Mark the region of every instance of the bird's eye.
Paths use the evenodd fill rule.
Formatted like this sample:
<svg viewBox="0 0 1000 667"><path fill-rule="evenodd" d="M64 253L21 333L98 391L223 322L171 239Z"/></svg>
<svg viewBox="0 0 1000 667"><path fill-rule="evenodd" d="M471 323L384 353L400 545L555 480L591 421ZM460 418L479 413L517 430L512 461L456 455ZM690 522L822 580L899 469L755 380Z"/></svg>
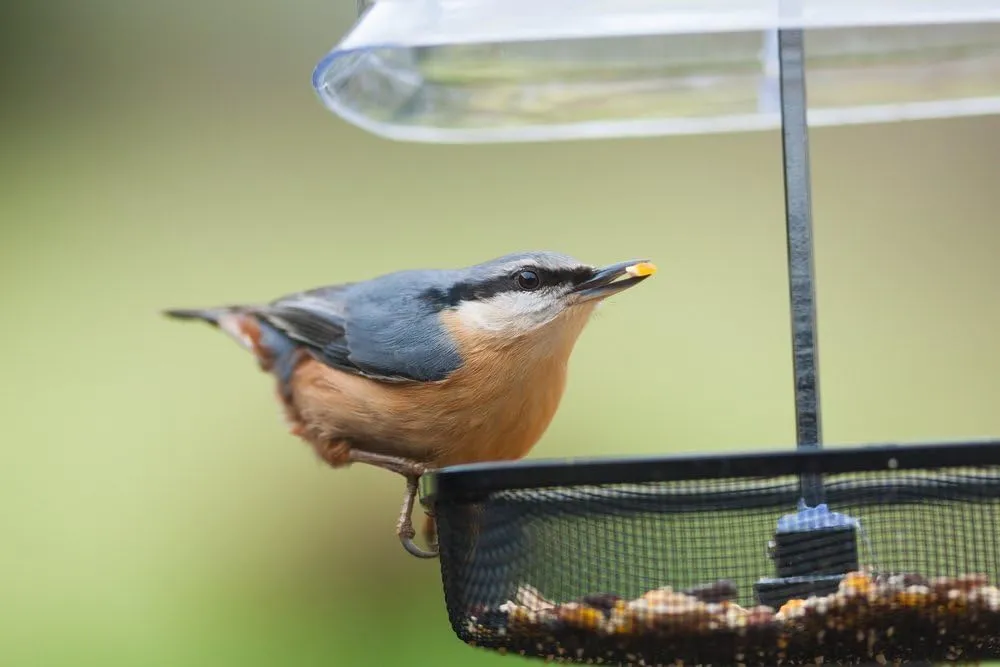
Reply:
<svg viewBox="0 0 1000 667"><path fill-rule="evenodd" d="M537 289L541 285L541 281L537 273L531 270L522 270L515 274L515 281L517 285L521 290L530 291Z"/></svg>

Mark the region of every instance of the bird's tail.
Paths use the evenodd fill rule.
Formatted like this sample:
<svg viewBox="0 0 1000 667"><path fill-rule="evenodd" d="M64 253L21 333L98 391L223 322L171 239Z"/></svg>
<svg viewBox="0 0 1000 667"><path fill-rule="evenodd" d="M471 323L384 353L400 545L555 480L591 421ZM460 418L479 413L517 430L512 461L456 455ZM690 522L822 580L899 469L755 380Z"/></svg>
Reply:
<svg viewBox="0 0 1000 667"><path fill-rule="evenodd" d="M235 313L240 311L239 307L232 306L201 309L168 309L163 311L164 315L171 318L183 320L198 320L206 322L218 328L220 319L225 315Z"/></svg>
<svg viewBox="0 0 1000 667"><path fill-rule="evenodd" d="M266 371L272 371L277 375L283 393L287 392L292 373L299 358L296 354L296 344L283 333L265 320L258 317L253 306L227 306L199 309L168 309L163 311L164 315L174 319L204 321L223 332L256 357L262 369Z"/></svg>

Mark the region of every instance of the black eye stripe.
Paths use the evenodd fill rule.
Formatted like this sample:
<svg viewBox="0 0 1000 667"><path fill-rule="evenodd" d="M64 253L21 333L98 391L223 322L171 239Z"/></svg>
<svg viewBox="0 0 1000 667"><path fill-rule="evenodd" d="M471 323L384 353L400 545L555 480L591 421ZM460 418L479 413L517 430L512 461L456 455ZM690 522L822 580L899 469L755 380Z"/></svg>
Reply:
<svg viewBox="0 0 1000 667"><path fill-rule="evenodd" d="M529 271L537 275L540 282L539 288L556 286L561 285L577 285L589 279L593 276L593 271L583 267L551 269L534 266L523 266L511 272L513 278L523 271Z"/></svg>
<svg viewBox="0 0 1000 667"><path fill-rule="evenodd" d="M557 276L560 283L568 283L574 285L580 284L588 280L593 277L594 271L590 269L582 267L577 268L559 269L553 272Z"/></svg>
<svg viewBox="0 0 1000 667"><path fill-rule="evenodd" d="M431 289L423 293L423 298L440 307L454 307L464 301L485 300L503 293L525 291L519 287L515 278L521 271L528 270L537 274L541 285L533 291L559 285L577 285L592 277L593 271L584 267L552 269L548 269L535 266L526 265L521 267L515 267L505 274L493 277L482 281L457 283L447 290Z"/></svg>

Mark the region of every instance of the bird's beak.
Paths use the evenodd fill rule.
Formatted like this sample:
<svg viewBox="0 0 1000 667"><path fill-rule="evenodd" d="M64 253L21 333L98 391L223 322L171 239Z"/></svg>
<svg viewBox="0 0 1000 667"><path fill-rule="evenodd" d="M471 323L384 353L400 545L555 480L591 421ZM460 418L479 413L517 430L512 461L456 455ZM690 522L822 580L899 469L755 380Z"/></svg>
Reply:
<svg viewBox="0 0 1000 667"><path fill-rule="evenodd" d="M579 303L596 299L602 299L620 292L641 282L656 272L656 266L647 260L632 260L614 264L597 270L591 278L575 287L571 293L577 295Z"/></svg>

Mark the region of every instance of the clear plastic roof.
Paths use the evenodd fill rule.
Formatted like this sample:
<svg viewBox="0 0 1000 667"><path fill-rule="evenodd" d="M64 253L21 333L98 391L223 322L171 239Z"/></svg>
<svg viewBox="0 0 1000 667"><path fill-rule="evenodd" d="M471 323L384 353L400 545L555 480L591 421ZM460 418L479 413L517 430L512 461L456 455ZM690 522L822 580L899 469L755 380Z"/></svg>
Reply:
<svg viewBox="0 0 1000 667"><path fill-rule="evenodd" d="M525 141L742 131L778 127L777 29L804 27L810 124L816 126L997 113L1000 109L1000 0L537 0L381 0L368 9L349 34L317 64L312 82L326 106L343 119L380 136L408 141L451 142Z"/></svg>

